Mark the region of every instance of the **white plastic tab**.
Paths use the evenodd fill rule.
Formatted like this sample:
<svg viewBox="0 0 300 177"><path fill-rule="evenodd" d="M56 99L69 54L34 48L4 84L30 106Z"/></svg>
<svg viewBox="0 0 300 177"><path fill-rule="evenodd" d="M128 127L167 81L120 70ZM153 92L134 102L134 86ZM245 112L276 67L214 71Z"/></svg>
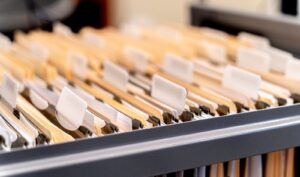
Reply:
<svg viewBox="0 0 300 177"><path fill-rule="evenodd" d="M55 22L57 23L54 23L53 28L53 32L59 35L65 36L69 36L73 34L72 30L67 26L59 22Z"/></svg>
<svg viewBox="0 0 300 177"><path fill-rule="evenodd" d="M32 133L35 137L36 138L39 134L39 132L37 128L28 120L22 115L24 114L20 114L20 120Z"/></svg>
<svg viewBox="0 0 300 177"><path fill-rule="evenodd" d="M194 60L194 71L200 74L208 76L217 80L219 80L221 77L223 73L223 65L222 67L218 67L213 65L204 59L200 59L198 60Z"/></svg>
<svg viewBox="0 0 300 177"><path fill-rule="evenodd" d="M180 114L183 112L185 104L187 93L187 92L185 88L174 83L168 80L157 75L154 75L152 79L152 83L151 96L156 99L160 101L177 110L177 113Z"/></svg>
<svg viewBox="0 0 300 177"><path fill-rule="evenodd" d="M271 90L276 93L278 93L284 95L284 97L289 97L291 93L290 92L287 88L282 87L267 81L264 81L263 79L261 87L264 90Z"/></svg>
<svg viewBox="0 0 300 177"><path fill-rule="evenodd" d="M203 47L206 52L207 57L213 62L222 64L226 63L227 60L226 55L226 50L224 46L218 44L212 43L208 41L201 41L200 43L202 47Z"/></svg>
<svg viewBox="0 0 300 177"><path fill-rule="evenodd" d="M65 128L69 130L75 130L79 128L83 123L87 107L87 103L68 88L66 87L65 86L60 95L58 102L56 106L57 114L57 118L60 124Z"/></svg>
<svg viewBox="0 0 300 177"><path fill-rule="evenodd" d="M18 91L18 93L22 93L24 91L25 87L25 85L21 82L17 80L15 81L17 81L19 86Z"/></svg>
<svg viewBox="0 0 300 177"><path fill-rule="evenodd" d="M222 82L222 86L224 86L224 87L240 93L242 93L254 99L258 99L258 94L261 84L261 80L260 76L257 75L246 71L239 68L228 65L225 69L225 71Z"/></svg>
<svg viewBox="0 0 300 177"><path fill-rule="evenodd" d="M267 38L260 36L244 32L242 32L238 34L238 39L241 41L248 43L254 47L258 48L259 49L264 49L269 47L270 46L270 42Z"/></svg>
<svg viewBox="0 0 300 177"><path fill-rule="evenodd" d="M148 120L149 116L148 114L140 110L134 106L129 103L125 101L122 102L123 104L124 105L130 109L138 114L140 114L144 119L146 122Z"/></svg>
<svg viewBox="0 0 300 177"><path fill-rule="evenodd" d="M124 131L131 131L132 129L132 119L123 114L119 112L118 113L116 122L113 122L117 125L118 125L119 128Z"/></svg>
<svg viewBox="0 0 300 177"><path fill-rule="evenodd" d="M127 71L119 66L108 61L106 61L104 62L103 79L106 81L116 87L120 89L121 90L126 91L127 88L127 84L129 79L129 75Z"/></svg>
<svg viewBox="0 0 300 177"><path fill-rule="evenodd" d="M259 91L259 98L262 100L266 99L267 100L269 101L267 102L271 102L272 107L273 105L277 105L278 101L277 100L272 94L264 91Z"/></svg>
<svg viewBox="0 0 300 177"><path fill-rule="evenodd" d="M112 122L114 122L118 119L117 118L118 111L114 109L114 108L107 104L101 102L97 100L90 100L89 102L89 106L93 109L98 111L97 112L101 113L101 115L105 116L103 117L110 118L108 119Z"/></svg>
<svg viewBox="0 0 300 177"><path fill-rule="evenodd" d="M237 58L237 65L243 68L249 69L255 71L264 72L269 72L271 64L271 59L270 55L260 50L251 48L246 48L242 47L238 49Z"/></svg>
<svg viewBox="0 0 300 177"><path fill-rule="evenodd" d="M94 96L86 91L79 87L73 87L69 85L68 84L68 88L69 88L73 91L78 95L84 99L87 100L94 100L95 98Z"/></svg>
<svg viewBox="0 0 300 177"><path fill-rule="evenodd" d="M82 39L84 41L89 44L94 45L98 47L101 47L105 46L105 39L96 34L95 34L91 32L87 32L83 34Z"/></svg>
<svg viewBox="0 0 300 177"><path fill-rule="evenodd" d="M7 74L5 74L3 78L2 84L1 87L1 95L4 100L13 108L15 108L16 107L18 91L19 89L19 84L14 78Z"/></svg>
<svg viewBox="0 0 300 177"><path fill-rule="evenodd" d="M71 51L70 50L67 57L69 64L69 66L71 70L75 75L81 79L85 79L86 77L87 72L88 68L88 62L86 57L82 54L77 52Z"/></svg>
<svg viewBox="0 0 300 177"><path fill-rule="evenodd" d="M38 61L41 63L43 63L47 61L49 57L49 51L46 47L41 44L37 42L29 42L28 47L28 48L33 55L37 58L37 62Z"/></svg>
<svg viewBox="0 0 300 177"><path fill-rule="evenodd" d="M48 102L45 100L34 91L32 90L30 90L29 93L29 97L34 106L38 108L40 110L45 110L48 106Z"/></svg>
<svg viewBox="0 0 300 177"><path fill-rule="evenodd" d="M211 28L203 27L201 27L201 34L206 37L207 37L221 41L226 41L229 35L226 33L222 31Z"/></svg>
<svg viewBox="0 0 300 177"><path fill-rule="evenodd" d="M9 125L8 126L8 121L7 123L1 115L0 116L0 127L1 127L7 131L8 131L11 142L13 142L17 140L18 136L16 131Z"/></svg>
<svg viewBox="0 0 300 177"><path fill-rule="evenodd" d="M37 82L30 82L26 83L27 87L31 89L39 95L42 99L46 100L49 104L56 105L58 101L59 97L56 93L49 90L42 84L38 84Z"/></svg>
<svg viewBox="0 0 300 177"><path fill-rule="evenodd" d="M186 82L191 83L193 80L193 74L194 66L192 62L185 59L179 56L169 53L168 52L165 56L163 69L169 74L172 75L177 78Z"/></svg>
<svg viewBox="0 0 300 177"><path fill-rule="evenodd" d="M137 71L144 72L147 68L148 63L150 56L144 51L135 47L127 46L125 47L124 48L124 52L123 50L124 55L130 59L134 67Z"/></svg>
<svg viewBox="0 0 300 177"><path fill-rule="evenodd" d="M90 86L95 89L99 92L100 92L108 97L112 99L114 98L114 94L113 94L106 90L102 88L96 84L92 83Z"/></svg>
<svg viewBox="0 0 300 177"><path fill-rule="evenodd" d="M272 47L271 47L264 50L265 51L269 54L270 54L271 58L271 69L278 72L283 73L285 73L286 69L287 66L289 61L293 59L293 57L291 53L285 51Z"/></svg>
<svg viewBox="0 0 300 177"><path fill-rule="evenodd" d="M124 124L123 120L124 118L126 122L130 120L125 119L124 116L126 115L121 116L120 120L119 117L120 117L119 115L120 113L112 107L109 105L101 102L95 99L91 99L87 101L89 102L88 103L91 108L92 109L96 110L99 113L104 117L109 119L112 123L116 124L121 130L125 131L129 130L128 131L132 129L132 127L130 124L126 123ZM101 121L105 124L105 123L103 120L99 119ZM131 119L127 117L127 118L131 120ZM96 119L94 120L99 120L97 119ZM101 116L100 117L101 119ZM121 126L123 127L120 127Z"/></svg>
<svg viewBox="0 0 300 177"><path fill-rule="evenodd" d="M11 40L6 36L1 33L0 34L0 48L2 49L9 50L12 44Z"/></svg>
<svg viewBox="0 0 300 177"><path fill-rule="evenodd" d="M287 65L286 74L285 74L288 78L300 80L300 60L298 59L292 59L294 60L290 60Z"/></svg>
<svg viewBox="0 0 300 177"><path fill-rule="evenodd" d="M95 120L93 119L95 119L95 115L88 111L86 111L85 114L84 118L83 123L82 125L92 132L95 133L96 131L94 125Z"/></svg>

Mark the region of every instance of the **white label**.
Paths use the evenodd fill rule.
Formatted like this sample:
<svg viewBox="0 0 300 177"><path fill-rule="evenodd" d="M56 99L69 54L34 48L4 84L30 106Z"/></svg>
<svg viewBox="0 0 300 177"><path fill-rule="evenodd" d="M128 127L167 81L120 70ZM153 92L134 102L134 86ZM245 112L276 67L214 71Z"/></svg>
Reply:
<svg viewBox="0 0 300 177"><path fill-rule="evenodd" d="M10 49L10 48L12 44L11 40L6 36L1 33L0 34L0 48L3 49L7 50Z"/></svg>
<svg viewBox="0 0 300 177"><path fill-rule="evenodd" d="M30 51L41 63L46 62L49 56L49 51L46 47L39 43L35 42L30 42L28 46Z"/></svg>
<svg viewBox="0 0 300 177"><path fill-rule="evenodd" d="M266 81L262 81L262 85L260 86L264 89L262 90L271 90L276 93L277 92L281 94L285 95L285 97L289 97L291 93L290 92L289 90L285 88L274 84Z"/></svg>
<svg viewBox="0 0 300 177"><path fill-rule="evenodd" d="M210 60L214 62L223 64L226 63L226 50L224 46L217 44L212 43L207 41L201 41L200 43L206 52L207 56Z"/></svg>
<svg viewBox="0 0 300 177"><path fill-rule="evenodd" d="M228 37L228 34L226 32L211 28L207 27L201 27L200 29L202 33L204 33L208 35L213 35L211 36L215 35L223 37L223 38Z"/></svg>
<svg viewBox="0 0 300 177"><path fill-rule="evenodd" d="M7 74L5 74L2 82L1 89L1 95L6 102L12 107L15 108L16 106L18 92L19 88L19 84L18 83L14 78Z"/></svg>
<svg viewBox="0 0 300 177"><path fill-rule="evenodd" d="M88 43L92 45L94 45L98 47L103 47L105 44L105 39L96 34L95 34L91 32L88 32L84 33L82 38L84 42L85 41L87 43Z"/></svg>
<svg viewBox="0 0 300 177"><path fill-rule="evenodd" d="M187 93L186 89L185 88L174 83L157 75L154 75L152 79L152 83L151 94L152 97L160 101L177 110L179 115L183 112L185 104Z"/></svg>
<svg viewBox="0 0 300 177"><path fill-rule="evenodd" d="M69 36L73 34L72 30L67 26L59 22L55 22L57 23L54 23L53 28L53 32L57 34L65 36Z"/></svg>
<svg viewBox="0 0 300 177"><path fill-rule="evenodd" d="M127 84L129 79L129 75L127 71L119 66L108 61L105 61L104 64L103 79L109 83L123 91L126 91L127 89Z"/></svg>
<svg viewBox="0 0 300 177"><path fill-rule="evenodd" d="M87 107L87 103L82 99L65 86L60 95L58 102L56 106L57 114L57 118L60 124L65 128L72 131L78 129L83 123Z"/></svg>
<svg viewBox="0 0 300 177"><path fill-rule="evenodd" d="M220 79L223 73L223 67L218 68L212 65L212 64L205 60L201 59L197 60L194 60L194 71L201 74L208 76L217 80L221 80Z"/></svg>
<svg viewBox="0 0 300 177"><path fill-rule="evenodd" d="M120 123L120 119L118 123L118 116L119 112L109 105L95 99L90 99L89 98L88 103L92 110L93 109L95 110L103 116L107 118L113 123L117 125ZM105 126L105 122L103 120L99 119L95 119L96 122L102 122Z"/></svg>
<svg viewBox="0 0 300 177"><path fill-rule="evenodd" d="M225 69L225 71L222 82L222 86L229 89L242 93L254 99L258 99L258 93L260 88L261 82L261 77L257 75L246 71L239 68L228 65Z"/></svg>
<svg viewBox="0 0 300 177"><path fill-rule="evenodd" d="M140 49L134 47L126 46L124 49L124 55L128 57L131 60L134 67L134 69L139 70L137 71L144 72L147 68L148 63L150 56L146 52Z"/></svg>
<svg viewBox="0 0 300 177"><path fill-rule="evenodd" d="M89 102L89 106L93 109L100 113L105 117L110 118L108 119L112 122L115 122L117 119L118 110L117 112L114 108L107 104L101 102L97 100L90 100Z"/></svg>
<svg viewBox="0 0 300 177"><path fill-rule="evenodd" d="M117 120L115 123L117 126L118 124L118 127L124 131L131 131L132 129L132 119L123 114L119 112L118 111Z"/></svg>
<svg viewBox="0 0 300 177"><path fill-rule="evenodd" d="M238 34L238 39L243 42L249 43L249 44L254 46L252 47L255 47L259 49L264 49L269 47L270 46L270 42L267 38L260 36L244 32L242 32Z"/></svg>
<svg viewBox="0 0 300 177"><path fill-rule="evenodd" d="M20 114L20 121L32 132L35 137L36 137L40 134L39 133L36 127L28 120L22 115L24 114Z"/></svg>
<svg viewBox="0 0 300 177"><path fill-rule="evenodd" d="M269 72L271 64L271 56L266 53L257 49L247 48L242 47L238 49L237 60L237 65L243 68L261 72Z"/></svg>
<svg viewBox="0 0 300 177"><path fill-rule="evenodd" d="M129 103L125 101L122 102L123 104L124 105L132 110L137 113L141 115L144 119L146 122L148 120L149 116L148 114L140 110L134 106Z"/></svg>
<svg viewBox="0 0 300 177"><path fill-rule="evenodd" d="M79 53L71 51L68 54L68 59L69 65L71 69L71 70L75 75L81 79L85 79L86 77L87 72L88 68L88 63L87 58L83 55Z"/></svg>
<svg viewBox="0 0 300 177"><path fill-rule="evenodd" d="M293 55L287 52L276 48L271 47L267 49L264 50L269 54L270 54L271 58L271 69L278 72L285 73L286 69L287 66L289 61L293 59Z"/></svg>
<svg viewBox="0 0 300 177"><path fill-rule="evenodd" d="M286 74L286 77L293 79L297 79L300 80L300 60L298 59L292 59L294 60L290 60L287 66L286 72L285 76Z"/></svg>
<svg viewBox="0 0 300 177"><path fill-rule="evenodd" d="M73 91L78 95L86 100L94 100L95 98L94 96L81 88L77 87L73 87L69 85L68 84L68 88L69 88Z"/></svg>
<svg viewBox="0 0 300 177"><path fill-rule="evenodd" d="M193 74L194 66L192 62L180 57L170 53L168 53L165 55L164 64L164 70L169 74L174 76L183 81L191 83L193 80Z"/></svg>
<svg viewBox="0 0 300 177"><path fill-rule="evenodd" d="M95 133L96 131L94 125L94 119L95 115L88 111L86 111L85 114L83 122L83 126L90 130L91 132Z"/></svg>
<svg viewBox="0 0 300 177"><path fill-rule="evenodd" d="M201 28L201 33L206 37L212 38L215 39L222 41L226 41L228 37L228 34L222 31L210 28L204 27Z"/></svg>
<svg viewBox="0 0 300 177"><path fill-rule="evenodd" d="M13 142L16 140L17 140L18 136L15 130L9 125L7 124L9 123L4 120L6 118L3 118L0 114L0 128L2 128L8 132L9 133L9 137L12 143Z"/></svg>
<svg viewBox="0 0 300 177"><path fill-rule="evenodd" d="M259 91L259 97L263 99L265 99L272 103L271 105L276 105L277 103L277 99L270 93L263 91Z"/></svg>
<svg viewBox="0 0 300 177"><path fill-rule="evenodd" d="M35 106L40 110L45 110L48 106L48 102L45 100L34 91L30 89L29 94L30 99L34 106Z"/></svg>

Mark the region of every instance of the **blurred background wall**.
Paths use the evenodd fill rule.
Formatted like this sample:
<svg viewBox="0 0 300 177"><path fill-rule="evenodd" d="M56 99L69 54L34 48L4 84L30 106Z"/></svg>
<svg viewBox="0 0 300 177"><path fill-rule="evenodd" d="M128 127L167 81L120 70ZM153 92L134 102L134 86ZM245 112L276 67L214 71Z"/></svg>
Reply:
<svg viewBox="0 0 300 177"><path fill-rule="evenodd" d="M115 25L119 24L123 22L132 21L140 21L141 19L161 21L172 21L182 23L189 23L189 10L188 8L191 3L200 2L201 0L110 0L110 11L111 23ZM279 0L202 0L206 4L235 10L239 10L259 13L270 14L277 14L279 11Z"/></svg>
<svg viewBox="0 0 300 177"><path fill-rule="evenodd" d="M126 21L136 20L138 21L142 19L154 20L159 21L172 21L182 23L187 23L189 18L188 14L189 10L188 8L190 3L198 1L196 0L111 0L111 20L112 24L116 25Z"/></svg>
<svg viewBox="0 0 300 177"><path fill-rule="evenodd" d="M99 28L109 25L113 25L117 26L127 22L150 22L170 21L180 23L189 23L189 6L193 3L199 3L234 10L272 15L278 15L282 11L292 12L290 14L297 14L297 0L0 0L0 31L12 37L15 29L26 31L36 28L42 28L47 30L51 30L52 22L57 21L61 21L72 28L76 32L83 26L91 26Z"/></svg>

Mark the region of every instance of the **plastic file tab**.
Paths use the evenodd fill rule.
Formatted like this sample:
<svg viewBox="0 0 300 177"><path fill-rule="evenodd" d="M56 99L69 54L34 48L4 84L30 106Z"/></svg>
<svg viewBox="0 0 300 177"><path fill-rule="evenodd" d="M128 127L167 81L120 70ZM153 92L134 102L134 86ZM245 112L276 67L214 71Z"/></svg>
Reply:
<svg viewBox="0 0 300 177"><path fill-rule="evenodd" d="M116 65L108 61L105 61L104 63L103 78L104 80L121 90L126 91L127 85L129 79L129 75L127 71L119 66Z"/></svg>
<svg viewBox="0 0 300 177"><path fill-rule="evenodd" d="M133 65L134 65L134 69L138 70L139 71L144 72L147 68L148 63L150 56L144 51L140 49L134 47L128 46L127 45L124 49L123 53L131 60Z"/></svg>
<svg viewBox="0 0 300 177"><path fill-rule="evenodd" d="M31 101L34 105L35 106L40 110L43 110L47 109L48 105L49 106L48 102L39 95L34 91L33 90L29 90L29 97Z"/></svg>
<svg viewBox="0 0 300 177"><path fill-rule="evenodd" d="M28 44L28 48L32 54L36 57L38 62L42 63L46 62L49 57L49 51L46 47L41 44L37 42L29 42Z"/></svg>
<svg viewBox="0 0 300 177"><path fill-rule="evenodd" d="M270 42L267 38L260 36L244 32L242 32L238 34L238 39L242 41L250 44L259 49L264 49L269 47L270 46Z"/></svg>
<svg viewBox="0 0 300 177"><path fill-rule="evenodd" d="M300 60L296 59L293 59L292 61L291 59L287 65L286 73L286 77L294 79L300 80Z"/></svg>
<svg viewBox="0 0 300 177"><path fill-rule="evenodd" d="M132 120L130 118L123 114L119 112L118 112L116 121L114 123L118 125L119 125L120 129L124 131L128 131L132 130Z"/></svg>
<svg viewBox="0 0 300 177"><path fill-rule="evenodd" d="M152 83L151 96L160 101L177 110L177 113L180 114L183 112L185 104L187 93L186 89L172 82L157 75L153 75Z"/></svg>
<svg viewBox="0 0 300 177"><path fill-rule="evenodd" d="M57 114L57 118L60 124L65 128L69 130L75 130L79 128L83 123L83 122L86 112L87 107L87 103L82 99L66 87L65 87L62 91L57 104L56 106Z"/></svg>
<svg viewBox="0 0 300 177"><path fill-rule="evenodd" d="M95 133L96 131L94 125L95 119L94 121L95 117L96 116L91 113L92 112L87 111L85 113L84 119L82 125L83 123L83 126L87 127L91 132Z"/></svg>
<svg viewBox="0 0 300 177"><path fill-rule="evenodd" d="M227 59L226 58L226 50L224 46L216 44L206 41L201 41L201 44L204 49L206 52L207 56L212 62L219 63L223 64L226 63Z"/></svg>
<svg viewBox="0 0 300 177"><path fill-rule="evenodd" d="M2 82L1 89L1 95L6 102L13 108L15 108L16 107L17 97L19 89L19 83L13 78L10 75L6 74L5 74Z"/></svg>
<svg viewBox="0 0 300 177"><path fill-rule="evenodd" d="M88 63L87 59L83 54L72 51L71 50L68 54L68 59L69 65L73 73L78 77L82 79L85 79L86 77L88 67Z"/></svg>
<svg viewBox="0 0 300 177"><path fill-rule="evenodd" d="M246 48L242 47L238 49L237 60L237 65L243 68L244 68L257 71L267 73L265 72L269 72L271 65L271 56L266 53L262 51L256 49L250 48Z"/></svg>
<svg viewBox="0 0 300 177"><path fill-rule="evenodd" d="M290 60L294 59L293 58L292 54L282 50L272 47L271 47L264 50L265 51L269 54L270 54L272 60L271 61L271 69L278 72L283 73L285 73L288 64Z"/></svg>
<svg viewBox="0 0 300 177"><path fill-rule="evenodd" d="M59 22L56 22L53 26L53 32L57 34L65 36L69 36L73 34L72 30L67 26Z"/></svg>
<svg viewBox="0 0 300 177"><path fill-rule="evenodd" d="M2 128L9 134L9 138L11 142L13 142L17 140L18 136L15 130L10 126L8 124L4 119L1 114L0 117L0 128Z"/></svg>
<svg viewBox="0 0 300 177"><path fill-rule="evenodd" d="M169 74L174 76L183 81L191 83L193 80L193 75L194 65L192 62L175 55L170 53L169 53L165 55L164 66L163 65L164 71L165 71Z"/></svg>
<svg viewBox="0 0 300 177"><path fill-rule="evenodd" d="M261 77L257 75L235 67L229 65L229 66L226 67L222 82L222 86L229 89L242 93L249 96L254 99L258 99L258 93L260 88L261 82Z"/></svg>

